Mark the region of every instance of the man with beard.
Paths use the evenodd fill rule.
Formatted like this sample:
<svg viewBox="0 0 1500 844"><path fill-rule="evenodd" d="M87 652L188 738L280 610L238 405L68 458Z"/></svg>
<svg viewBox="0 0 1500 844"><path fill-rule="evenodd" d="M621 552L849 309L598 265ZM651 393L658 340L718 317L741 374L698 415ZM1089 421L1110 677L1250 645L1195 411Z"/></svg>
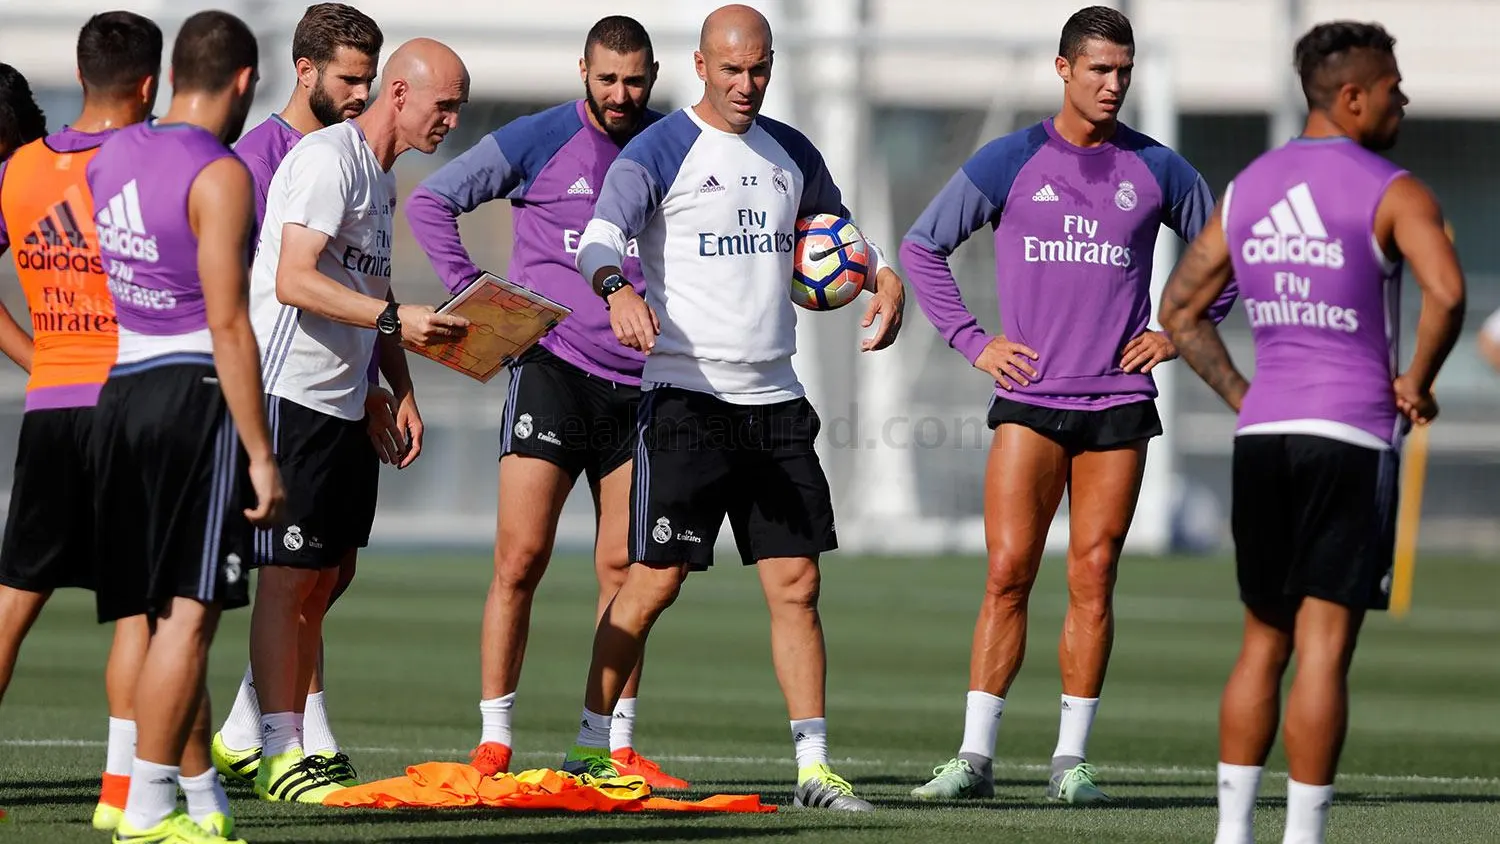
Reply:
<svg viewBox="0 0 1500 844"><path fill-rule="evenodd" d="M513 205L515 241L509 278L572 308L572 315L514 363L502 433L494 575L485 606L481 638L482 734L471 763L486 775L508 770L512 753L511 720L528 633L532 600L550 558L561 509L580 474L587 474L597 513L595 559L601 614L623 581L629 564L627 533L634 428L644 356L616 340L605 305L573 267L579 238L592 215L603 177L625 143L660 116L646 107L657 70L648 33L634 18L611 16L599 20L588 33L579 66L585 97L517 120L497 130L424 181L409 198L406 209L414 234L449 290L458 291L480 274L460 240L457 217L486 202L504 197ZM633 750L635 700L641 668L637 663L614 714L610 745L620 773L642 775L654 789L688 787ZM639 291L645 291L633 242L623 270Z"/></svg>
<svg viewBox="0 0 1500 844"><path fill-rule="evenodd" d="M271 180L282 161L306 134L362 114L369 98L383 42L383 33L371 18L349 5L324 3L310 6L296 28L292 44L297 83L287 105L242 137L234 149L250 170L254 184L257 230L263 221ZM213 737L212 751L215 767L227 778L253 784L261 755L261 715L251 669L248 665L234 704L220 732ZM309 757L326 759L334 780L351 784L358 779L346 755L342 753L329 724L324 704L322 659L320 654L309 689L303 723L303 748ZM395 462L394 453L380 445L396 441L392 394L378 386L378 370L372 360L366 404L371 435L384 462ZM337 599L355 575L353 558L342 570L329 604Z"/></svg>

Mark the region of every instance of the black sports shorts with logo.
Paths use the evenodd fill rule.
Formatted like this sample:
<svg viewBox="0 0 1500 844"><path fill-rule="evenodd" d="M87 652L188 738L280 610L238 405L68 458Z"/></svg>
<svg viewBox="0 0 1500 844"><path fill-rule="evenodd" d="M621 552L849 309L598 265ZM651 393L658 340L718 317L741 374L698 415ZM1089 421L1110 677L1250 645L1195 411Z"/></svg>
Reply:
<svg viewBox="0 0 1500 844"><path fill-rule="evenodd" d="M170 354L139 363L115 366L102 388L94 414L93 451L97 477L95 493L96 602L101 623L139 614L160 615L177 596L219 605L226 610L248 604L250 525L242 513L254 495L246 473L248 462L226 406L211 357L199 354Z"/></svg>
<svg viewBox="0 0 1500 844"><path fill-rule="evenodd" d="M1059 444L1070 453L1109 450L1159 436L1163 433L1162 424L1154 401L1148 399L1098 410L1048 408L996 396L991 401L987 416L988 427L993 430L1004 424L1018 424L1031 429Z"/></svg>
<svg viewBox="0 0 1500 844"><path fill-rule="evenodd" d="M1234 444L1232 522L1241 599L1249 607L1293 603L1307 595L1358 609L1387 610L1393 561L1399 478L1399 454L1394 450L1379 450L1312 435L1247 434L1237 437Z"/></svg>
<svg viewBox="0 0 1500 844"><path fill-rule="evenodd" d="M95 483L91 451L94 417L93 407L30 410L23 415L6 526L0 550L0 584L25 591L46 592L65 587L94 588Z"/></svg>
<svg viewBox="0 0 1500 844"><path fill-rule="evenodd" d="M512 367L501 435L501 456L516 454L545 460L564 469L575 483L581 473L596 482L632 459L634 455L637 413L641 392L638 387L619 383L588 373L537 344L523 353Z"/></svg>
<svg viewBox="0 0 1500 844"><path fill-rule="evenodd" d="M368 546L377 505L380 462L368 432L367 419L347 420L309 408L280 396L268 395L265 402L274 448L287 497L282 524L255 531L255 564L319 570L339 565L351 550Z"/></svg>
<svg viewBox="0 0 1500 844"><path fill-rule="evenodd" d="M630 552L635 562L686 563L698 570L712 565L714 544L727 514L743 564L776 557L813 557L837 547L830 488L813 445L821 422L805 397L766 405L735 405L708 394L668 386L643 391L638 418L639 431L632 483Z"/></svg>

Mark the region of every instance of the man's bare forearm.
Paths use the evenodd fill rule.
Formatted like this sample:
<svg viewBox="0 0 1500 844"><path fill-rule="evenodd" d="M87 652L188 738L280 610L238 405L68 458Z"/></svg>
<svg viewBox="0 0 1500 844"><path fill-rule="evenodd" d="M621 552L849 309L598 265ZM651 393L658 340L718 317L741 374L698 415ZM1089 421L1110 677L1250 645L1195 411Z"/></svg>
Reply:
<svg viewBox="0 0 1500 844"><path fill-rule="evenodd" d="M1216 327L1210 318L1201 318L1171 333L1170 338L1176 346L1180 357L1234 410L1238 412L1249 383L1235 367Z"/></svg>

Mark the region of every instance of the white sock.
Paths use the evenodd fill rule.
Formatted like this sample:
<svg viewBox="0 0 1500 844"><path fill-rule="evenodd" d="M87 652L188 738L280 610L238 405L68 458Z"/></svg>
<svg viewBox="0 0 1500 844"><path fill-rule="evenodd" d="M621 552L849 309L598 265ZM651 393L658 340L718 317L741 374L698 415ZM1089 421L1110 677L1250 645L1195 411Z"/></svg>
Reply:
<svg viewBox="0 0 1500 844"><path fill-rule="evenodd" d="M497 698L481 700L479 705L482 721L481 743L495 742L510 747L512 742L512 715L516 698L516 691Z"/></svg>
<svg viewBox="0 0 1500 844"><path fill-rule="evenodd" d="M1093 721L1099 702L1099 698L1084 698L1065 695L1061 695L1059 734L1053 757L1076 757L1080 759L1087 759L1086 748Z"/></svg>
<svg viewBox="0 0 1500 844"><path fill-rule="evenodd" d="M1005 702L1003 698L982 691L972 690L967 693L965 716L965 727L963 739L959 752L963 754L971 754L989 759L993 758L1002 714Z"/></svg>
<svg viewBox="0 0 1500 844"><path fill-rule="evenodd" d="M796 758L799 771L818 764L828 765L827 733L826 718L819 717L790 721L791 731L793 735Z"/></svg>
<svg viewBox="0 0 1500 844"><path fill-rule="evenodd" d="M110 717L108 721L108 738L105 774L127 776L131 775L136 743L136 726L134 721Z"/></svg>
<svg viewBox="0 0 1500 844"><path fill-rule="evenodd" d="M208 770L196 776L190 777L180 775L178 780L185 795L188 814L196 823L203 824L211 813L219 813L227 817L231 815L229 802L221 783L217 771L211 766Z"/></svg>
<svg viewBox="0 0 1500 844"><path fill-rule="evenodd" d="M608 747L611 725L611 716L595 713L585 708L582 714L576 745L588 748L604 749Z"/></svg>
<svg viewBox="0 0 1500 844"><path fill-rule="evenodd" d="M260 747L262 738L261 713L250 667L247 666L230 712L220 731L222 741L230 750L242 751Z"/></svg>
<svg viewBox="0 0 1500 844"><path fill-rule="evenodd" d="M161 823L176 810L178 781L180 772L179 766L161 765L136 758L132 761L131 782L125 810L125 820L137 830L147 830Z"/></svg>
<svg viewBox="0 0 1500 844"><path fill-rule="evenodd" d="M263 758L268 759L296 749L300 750L302 746L297 714L292 712L263 714L262 719L262 750Z"/></svg>
<svg viewBox="0 0 1500 844"><path fill-rule="evenodd" d="M1287 787L1287 815L1283 844L1323 844L1328 816L1334 792L1334 785L1308 785L1289 779Z"/></svg>
<svg viewBox="0 0 1500 844"><path fill-rule="evenodd" d="M304 751L309 755L321 752L336 755L339 751L339 745L331 730L326 711L324 691L315 693L308 693L302 731Z"/></svg>
<svg viewBox="0 0 1500 844"><path fill-rule="evenodd" d="M625 748L632 748L637 702L635 698L622 698L617 704L613 712L610 729L610 748L612 752Z"/></svg>
<svg viewBox="0 0 1500 844"><path fill-rule="evenodd" d="M1218 819L1217 834L1213 844L1253 844L1253 816L1263 767L1238 765L1219 762L1217 770L1218 792Z"/></svg>

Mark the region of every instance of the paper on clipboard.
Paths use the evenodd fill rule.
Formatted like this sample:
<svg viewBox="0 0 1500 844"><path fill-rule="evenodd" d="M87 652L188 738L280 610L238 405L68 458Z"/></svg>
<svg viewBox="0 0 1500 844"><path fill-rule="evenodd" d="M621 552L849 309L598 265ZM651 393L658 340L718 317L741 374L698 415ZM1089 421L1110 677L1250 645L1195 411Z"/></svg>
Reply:
<svg viewBox="0 0 1500 844"><path fill-rule="evenodd" d="M440 308L439 313L461 316L470 321L467 335L453 342L417 346L403 341L403 347L484 383L528 349L557 324L571 314L571 309L546 297L516 285L498 276L485 272Z"/></svg>

